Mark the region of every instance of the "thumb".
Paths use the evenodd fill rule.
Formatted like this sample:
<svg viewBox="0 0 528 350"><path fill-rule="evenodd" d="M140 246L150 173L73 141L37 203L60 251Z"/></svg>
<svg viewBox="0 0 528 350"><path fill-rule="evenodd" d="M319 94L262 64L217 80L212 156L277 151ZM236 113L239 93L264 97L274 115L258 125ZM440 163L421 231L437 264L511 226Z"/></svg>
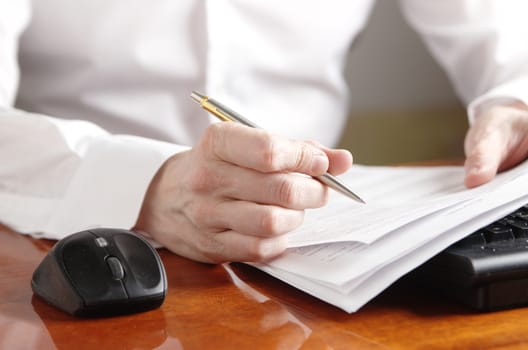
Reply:
<svg viewBox="0 0 528 350"><path fill-rule="evenodd" d="M353 161L353 157L349 150L341 149L326 149L324 150L327 155L329 159L329 172L334 175L338 175L343 173L347 171L352 165Z"/></svg>
<svg viewBox="0 0 528 350"><path fill-rule="evenodd" d="M465 147L466 151L465 172L465 185L469 188L478 186L488 182L493 179L496 174L503 159L504 150L506 146L502 135L499 131L484 134L473 138L471 132L467 137Z"/></svg>
<svg viewBox="0 0 528 350"><path fill-rule="evenodd" d="M320 149L327 155L329 162L328 168L328 172L334 175L338 175L343 173L347 171L352 165L353 161L353 157L350 151L343 149L332 149L327 147L316 141L308 140L306 142Z"/></svg>

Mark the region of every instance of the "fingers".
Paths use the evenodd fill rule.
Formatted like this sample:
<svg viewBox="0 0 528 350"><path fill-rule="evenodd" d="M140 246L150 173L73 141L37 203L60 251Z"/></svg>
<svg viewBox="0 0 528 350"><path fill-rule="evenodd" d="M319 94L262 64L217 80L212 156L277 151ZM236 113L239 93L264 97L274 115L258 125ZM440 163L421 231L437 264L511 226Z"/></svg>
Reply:
<svg viewBox="0 0 528 350"><path fill-rule="evenodd" d="M227 230L220 232L205 232L192 226L188 221L181 221L179 227L163 228L161 233L157 232L157 240L162 242L166 248L180 255L196 261L207 263L219 263L236 261L239 262L262 262L275 258L284 252L287 248L287 239L284 235L271 237L262 237L247 235L231 230ZM142 231L139 227L138 230Z"/></svg>
<svg viewBox="0 0 528 350"><path fill-rule="evenodd" d="M193 256L194 260L211 263L219 263L235 261L242 262L262 262L270 260L282 254L287 249L287 238L283 236L268 238L263 238L244 235L234 231L229 230L224 232L214 234L214 236L207 237L207 240L202 239L196 247L189 251L189 255Z"/></svg>
<svg viewBox="0 0 528 350"><path fill-rule="evenodd" d="M478 186L488 182L493 179L497 173L503 157L504 141L500 133L501 132L493 132L478 140L474 139L468 141L466 148L467 155L465 163L465 185L470 188Z"/></svg>
<svg viewBox="0 0 528 350"><path fill-rule="evenodd" d="M465 164L465 185L469 188L477 187L490 181L494 178L498 170L497 163L493 160L482 158L478 159L473 159L467 158Z"/></svg>
<svg viewBox="0 0 528 350"><path fill-rule="evenodd" d="M304 214L303 210L293 210L275 206L258 204L244 201L232 200L228 200L216 203L212 203L205 199L186 209L186 215L193 224L196 227L202 231L213 232L223 231L229 229L246 235L257 236L265 238L282 235L300 226L303 222Z"/></svg>
<svg viewBox="0 0 528 350"><path fill-rule="evenodd" d="M191 190L212 197L231 199L235 199L263 204L268 204L293 209L317 208L326 204L328 197L328 188L312 178L296 173L276 173L264 174L247 168L243 168L224 163L214 163L213 167L200 170L198 174L192 177L191 184Z"/></svg>
<svg viewBox="0 0 528 350"><path fill-rule="evenodd" d="M466 187L474 187L485 183L493 179L497 172L507 169L526 159L528 155L528 113L526 107L514 106L496 106L489 109L476 119L466 135L465 144L466 159L465 166L466 175L465 181Z"/></svg>
<svg viewBox="0 0 528 350"><path fill-rule="evenodd" d="M320 149L306 142L295 141L272 135L260 129L251 128L233 123L217 123L210 126L206 131L202 140L202 146L219 159L239 166L253 169L265 173L286 171L303 173L312 176L322 175L328 170L329 162L327 154Z"/></svg>
<svg viewBox="0 0 528 350"><path fill-rule="evenodd" d="M307 142L323 150L326 154L329 160L329 165L328 172L334 175L338 175L345 172L352 166L353 160L352 154L348 150L342 149L330 149L315 141L307 141Z"/></svg>
<svg viewBox="0 0 528 350"><path fill-rule="evenodd" d="M281 236L263 239L258 237L244 235L233 231L226 231L215 235L215 239L224 250L218 251L206 252L205 254L216 262L220 262L233 261L229 258L234 256L236 261L249 262L264 262L272 259L283 253L287 247L287 237Z"/></svg>

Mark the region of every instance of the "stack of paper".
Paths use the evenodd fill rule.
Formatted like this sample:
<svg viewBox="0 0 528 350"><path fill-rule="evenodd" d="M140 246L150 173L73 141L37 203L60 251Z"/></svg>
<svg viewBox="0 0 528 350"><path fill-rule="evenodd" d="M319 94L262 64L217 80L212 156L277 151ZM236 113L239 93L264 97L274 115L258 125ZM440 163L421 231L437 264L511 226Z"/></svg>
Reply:
<svg viewBox="0 0 528 350"><path fill-rule="evenodd" d="M348 312L354 312L400 277L463 237L500 218L528 202L528 162L509 171L499 174L496 179L485 185L469 190L463 186L464 172L462 167L372 167L355 165L342 179L351 186L368 204L358 204L339 194L332 192L328 206L321 209L307 211L304 224L289 235L290 248L288 253L267 264L252 264L260 269L314 296L339 307Z"/></svg>

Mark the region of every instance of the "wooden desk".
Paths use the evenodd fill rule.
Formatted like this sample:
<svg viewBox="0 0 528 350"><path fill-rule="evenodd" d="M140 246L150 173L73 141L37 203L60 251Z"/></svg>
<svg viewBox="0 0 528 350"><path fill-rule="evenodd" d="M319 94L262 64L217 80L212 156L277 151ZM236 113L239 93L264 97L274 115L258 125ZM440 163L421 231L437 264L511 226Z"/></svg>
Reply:
<svg viewBox="0 0 528 350"><path fill-rule="evenodd" d="M161 255L167 269L169 288L168 297L160 309L139 314L103 319L75 319L49 306L33 295L30 286L32 272L54 242L35 240L0 227L0 349L238 349L446 349L505 349L528 348L528 308L485 314L475 314L465 308L444 300L434 298L403 284L396 284L355 314L348 314L284 284L261 272L244 265L214 266L191 262L162 249Z"/></svg>

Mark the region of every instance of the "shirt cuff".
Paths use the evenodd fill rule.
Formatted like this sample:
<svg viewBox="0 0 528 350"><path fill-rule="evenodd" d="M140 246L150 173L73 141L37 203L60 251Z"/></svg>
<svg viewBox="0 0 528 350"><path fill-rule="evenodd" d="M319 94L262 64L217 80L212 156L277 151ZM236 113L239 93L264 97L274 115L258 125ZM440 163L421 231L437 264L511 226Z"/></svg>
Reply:
<svg viewBox="0 0 528 350"><path fill-rule="evenodd" d="M474 100L468 105L468 115L470 126L474 122L476 118L492 106L500 104L509 104L515 102L522 102L528 106L528 77L522 77L497 86Z"/></svg>
<svg viewBox="0 0 528 350"><path fill-rule="evenodd" d="M59 202L47 224L41 232L45 238L60 239L68 235L84 229L98 227L111 227L128 229L133 226L141 207L144 195L153 177L160 167L171 155L188 149L188 147L132 136L109 136L101 138L92 144L86 154L79 169L73 177L65 195Z"/></svg>

